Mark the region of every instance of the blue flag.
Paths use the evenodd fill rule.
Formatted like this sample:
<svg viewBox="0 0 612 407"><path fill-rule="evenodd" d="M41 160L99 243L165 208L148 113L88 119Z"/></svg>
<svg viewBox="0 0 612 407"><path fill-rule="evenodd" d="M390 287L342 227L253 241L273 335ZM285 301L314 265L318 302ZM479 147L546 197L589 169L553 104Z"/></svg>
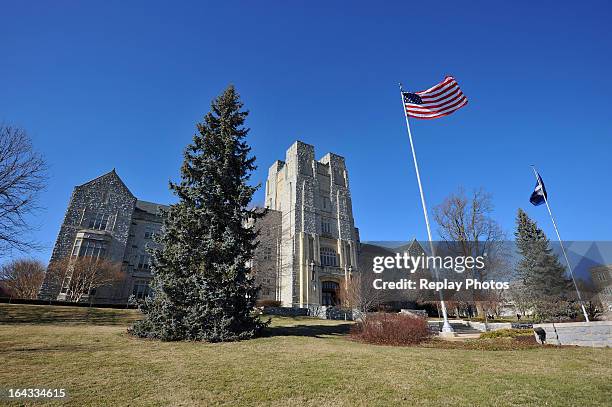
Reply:
<svg viewBox="0 0 612 407"><path fill-rule="evenodd" d="M530 197L530 201L534 206L538 206L545 203L546 200L548 199L546 190L542 179L540 175L536 172L537 178L537 182L534 190Z"/></svg>

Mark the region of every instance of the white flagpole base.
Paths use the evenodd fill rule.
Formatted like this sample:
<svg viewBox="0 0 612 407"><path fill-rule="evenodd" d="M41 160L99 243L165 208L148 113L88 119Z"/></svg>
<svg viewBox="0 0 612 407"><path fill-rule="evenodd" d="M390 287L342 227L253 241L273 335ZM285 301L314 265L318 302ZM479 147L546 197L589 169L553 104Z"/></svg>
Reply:
<svg viewBox="0 0 612 407"><path fill-rule="evenodd" d="M587 312L583 303L581 303L581 307L583 312L583 314L585 318L585 322L590 322Z"/></svg>
<svg viewBox="0 0 612 407"><path fill-rule="evenodd" d="M456 337L457 335L454 331L448 320L445 320L441 331L439 335L443 338Z"/></svg>

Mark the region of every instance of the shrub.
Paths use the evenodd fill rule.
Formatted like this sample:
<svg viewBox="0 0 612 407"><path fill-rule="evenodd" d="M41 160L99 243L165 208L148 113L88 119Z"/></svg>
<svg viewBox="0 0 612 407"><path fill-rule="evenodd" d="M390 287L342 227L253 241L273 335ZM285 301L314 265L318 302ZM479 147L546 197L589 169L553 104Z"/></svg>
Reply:
<svg viewBox="0 0 612 407"><path fill-rule="evenodd" d="M500 329L483 333L480 335L480 339L508 338L516 338L520 336L533 336L533 331L525 329Z"/></svg>
<svg viewBox="0 0 612 407"><path fill-rule="evenodd" d="M418 344L428 339L431 335L426 320L407 315L383 313L373 313L368 315L352 327L351 332L351 336L356 339L365 342L374 344L399 346L404 345L411 345Z"/></svg>
<svg viewBox="0 0 612 407"><path fill-rule="evenodd" d="M261 300L257 300L256 305L256 307L280 307L282 303L281 302L281 301L276 300L265 299Z"/></svg>

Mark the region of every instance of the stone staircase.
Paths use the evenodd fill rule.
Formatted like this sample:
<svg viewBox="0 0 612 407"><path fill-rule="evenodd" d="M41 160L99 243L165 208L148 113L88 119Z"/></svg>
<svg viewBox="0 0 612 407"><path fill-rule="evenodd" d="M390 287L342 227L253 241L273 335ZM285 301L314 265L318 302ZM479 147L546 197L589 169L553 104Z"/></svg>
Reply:
<svg viewBox="0 0 612 407"><path fill-rule="evenodd" d="M482 332L468 325L462 321L452 321L451 319L450 323L455 333L455 337L445 338L446 339L455 340L474 339L479 337ZM435 334L439 333L442 326L442 321L430 321L429 324L430 328Z"/></svg>
<svg viewBox="0 0 612 407"><path fill-rule="evenodd" d="M460 323L455 323L451 322L451 325L454 330L457 334L475 334L480 335L482 332L466 324Z"/></svg>

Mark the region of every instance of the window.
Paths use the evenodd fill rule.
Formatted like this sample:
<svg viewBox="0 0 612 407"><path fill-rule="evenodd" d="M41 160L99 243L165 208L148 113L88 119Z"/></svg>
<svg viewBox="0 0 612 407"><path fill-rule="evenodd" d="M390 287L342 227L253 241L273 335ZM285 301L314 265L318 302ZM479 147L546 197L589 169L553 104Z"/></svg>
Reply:
<svg viewBox="0 0 612 407"><path fill-rule="evenodd" d="M148 270L150 267L150 255L146 254L141 254L139 257L138 264L137 268L140 269Z"/></svg>
<svg viewBox="0 0 612 407"><path fill-rule="evenodd" d="M95 240L83 239L78 239L75 245L73 250L72 255L81 257L83 256L100 257L104 257L105 253L105 246L104 242Z"/></svg>
<svg viewBox="0 0 612 407"><path fill-rule="evenodd" d="M322 209L329 211L331 210L331 202L329 197L325 196L323 196L322 199Z"/></svg>
<svg viewBox="0 0 612 407"><path fill-rule="evenodd" d="M79 252L82 241L80 238L79 240L77 240L73 248L72 255L73 256L77 256Z"/></svg>
<svg viewBox="0 0 612 407"><path fill-rule="evenodd" d="M331 233L331 224L329 221L323 220L321 224L321 229L323 234L330 235Z"/></svg>
<svg viewBox="0 0 612 407"><path fill-rule="evenodd" d="M331 248L325 247L321 247L320 251L320 255L321 265L323 266L327 266L336 267L337 265L337 255L335 250Z"/></svg>
<svg viewBox="0 0 612 407"><path fill-rule="evenodd" d="M263 258L264 260L268 260L272 259L272 248L270 247L265 247L263 251Z"/></svg>
<svg viewBox="0 0 612 407"><path fill-rule="evenodd" d="M151 291L148 280L135 280L134 282L132 295L133 294L136 298L140 299L144 298L150 295Z"/></svg>
<svg viewBox="0 0 612 407"><path fill-rule="evenodd" d="M100 212L96 213L94 217L90 218L89 221L88 227L91 229L100 230L106 230L107 224L109 219L109 215L108 214L98 213Z"/></svg>
<svg viewBox="0 0 612 407"><path fill-rule="evenodd" d="M147 239L152 239L156 236L157 232L157 231L154 227L150 226L147 226L145 229L144 238Z"/></svg>

